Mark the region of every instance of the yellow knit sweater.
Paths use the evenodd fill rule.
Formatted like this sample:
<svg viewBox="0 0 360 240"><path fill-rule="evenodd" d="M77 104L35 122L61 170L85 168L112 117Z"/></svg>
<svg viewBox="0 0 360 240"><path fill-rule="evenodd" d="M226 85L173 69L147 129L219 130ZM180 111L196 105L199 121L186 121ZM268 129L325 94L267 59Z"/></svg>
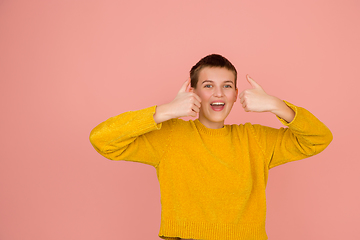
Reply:
<svg viewBox="0 0 360 240"><path fill-rule="evenodd" d="M137 111L127 112L111 118L95 127L90 134L90 140L96 150L105 157L114 160L123 160L139 162L149 164L155 167L160 185L162 210L159 237L166 239L188 238L212 240L263 240L267 239L265 228L266 207L265 190L267 182L269 169L278 165L312 156L324 150L332 140L332 135L328 128L307 110L284 102L294 110L296 114L294 119L290 124L279 118L287 128L276 129L259 125L253 125L249 123L238 125L226 125L220 129L208 129L197 120L193 121L185 121L175 118L157 125L154 121L153 116L156 106Z"/></svg>

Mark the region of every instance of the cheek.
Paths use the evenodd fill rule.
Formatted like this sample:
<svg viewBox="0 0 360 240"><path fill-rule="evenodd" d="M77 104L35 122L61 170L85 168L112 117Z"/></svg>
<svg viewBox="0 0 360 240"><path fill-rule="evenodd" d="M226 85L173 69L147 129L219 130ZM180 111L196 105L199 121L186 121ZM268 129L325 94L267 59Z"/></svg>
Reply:
<svg viewBox="0 0 360 240"><path fill-rule="evenodd" d="M202 101L206 101L211 97L211 93L207 91L197 91L199 92L195 92L201 99Z"/></svg>
<svg viewBox="0 0 360 240"><path fill-rule="evenodd" d="M237 97L237 93L236 92L232 92L228 94L227 93L227 97L229 101L234 102L236 101Z"/></svg>

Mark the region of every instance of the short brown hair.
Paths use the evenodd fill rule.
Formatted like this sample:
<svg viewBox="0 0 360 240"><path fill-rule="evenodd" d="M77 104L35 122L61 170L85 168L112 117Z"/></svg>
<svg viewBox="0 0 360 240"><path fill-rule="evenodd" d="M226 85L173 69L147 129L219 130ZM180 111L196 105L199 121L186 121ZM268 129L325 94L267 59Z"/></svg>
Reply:
<svg viewBox="0 0 360 240"><path fill-rule="evenodd" d="M206 67L216 67L225 68L233 72L235 77L235 81L234 83L236 88L237 76L237 72L235 68L231 62L229 60L222 56L218 54L212 54L203 58L195 65L191 68L190 73L191 83L191 87L196 88L198 80L198 77L200 70Z"/></svg>

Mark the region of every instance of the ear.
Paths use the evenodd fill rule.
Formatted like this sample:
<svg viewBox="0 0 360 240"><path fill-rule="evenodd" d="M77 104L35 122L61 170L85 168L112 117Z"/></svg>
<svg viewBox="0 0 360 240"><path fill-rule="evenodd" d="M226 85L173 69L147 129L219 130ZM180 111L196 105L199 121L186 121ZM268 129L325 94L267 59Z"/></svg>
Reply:
<svg viewBox="0 0 360 240"><path fill-rule="evenodd" d="M195 89L193 87L189 87L189 91L188 89L189 92L194 92Z"/></svg>
<svg viewBox="0 0 360 240"><path fill-rule="evenodd" d="M235 103L237 101L238 95L238 88L236 88L236 92Z"/></svg>

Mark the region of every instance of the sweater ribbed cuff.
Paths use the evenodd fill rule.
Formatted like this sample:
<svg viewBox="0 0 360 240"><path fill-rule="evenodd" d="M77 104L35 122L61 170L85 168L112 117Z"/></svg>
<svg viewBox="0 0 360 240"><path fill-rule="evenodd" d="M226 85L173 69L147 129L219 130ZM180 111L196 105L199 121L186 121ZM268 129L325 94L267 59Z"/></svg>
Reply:
<svg viewBox="0 0 360 240"><path fill-rule="evenodd" d="M142 114L136 114L134 119L130 119L129 124L133 124L137 127L133 129L135 129L138 131L133 131L131 135L135 135L136 136L144 134L150 131L155 130L161 129L162 123L157 124L154 119L153 116L155 113L156 109L156 105L151 107L150 107L137 111Z"/></svg>
<svg viewBox="0 0 360 240"><path fill-rule="evenodd" d="M295 112L295 116L293 120L290 123L286 121L278 116L276 116L282 123L283 124L286 126L288 126L293 123L296 119L298 114L298 110L296 106L284 100L283 100L285 104L289 107Z"/></svg>

